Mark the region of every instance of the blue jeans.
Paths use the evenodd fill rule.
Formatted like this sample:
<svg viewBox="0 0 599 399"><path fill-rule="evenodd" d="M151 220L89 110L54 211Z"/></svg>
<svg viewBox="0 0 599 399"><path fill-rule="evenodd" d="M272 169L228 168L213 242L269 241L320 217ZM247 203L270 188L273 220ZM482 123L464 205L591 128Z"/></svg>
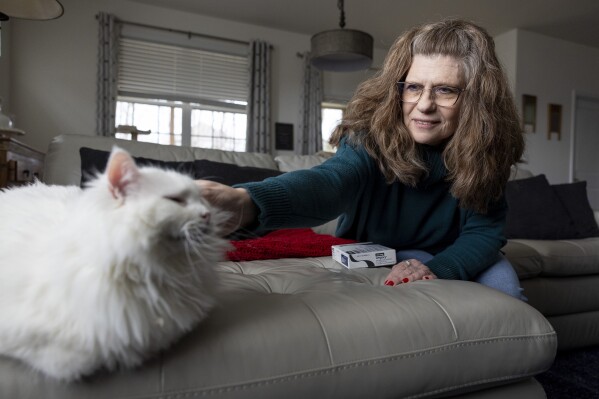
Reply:
<svg viewBox="0 0 599 399"><path fill-rule="evenodd" d="M504 255L500 253L499 260L475 277L473 281L498 290L516 298L526 301L527 299L522 293L523 289L521 288L517 274L510 263ZM407 259L416 259L425 264L434 257L431 254L420 250L403 250L396 253L397 263Z"/></svg>

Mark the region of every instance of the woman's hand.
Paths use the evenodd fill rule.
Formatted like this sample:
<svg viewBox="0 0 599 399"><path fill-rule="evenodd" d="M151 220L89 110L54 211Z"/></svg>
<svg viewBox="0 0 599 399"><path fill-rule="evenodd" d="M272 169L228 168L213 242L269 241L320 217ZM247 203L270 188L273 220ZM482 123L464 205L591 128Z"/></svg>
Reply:
<svg viewBox="0 0 599 399"><path fill-rule="evenodd" d="M239 229L247 226L254 222L259 211L246 190L242 188L235 188L216 182L205 180L197 180L196 183L201 187L203 197L213 206L221 210L230 214L228 221L221 229L221 235L226 236Z"/></svg>
<svg viewBox="0 0 599 399"><path fill-rule="evenodd" d="M437 276L423 263L415 259L408 259L410 260L405 260L395 265L391 270L385 281L385 285L393 286L398 284L412 282L410 281L424 280L437 279Z"/></svg>

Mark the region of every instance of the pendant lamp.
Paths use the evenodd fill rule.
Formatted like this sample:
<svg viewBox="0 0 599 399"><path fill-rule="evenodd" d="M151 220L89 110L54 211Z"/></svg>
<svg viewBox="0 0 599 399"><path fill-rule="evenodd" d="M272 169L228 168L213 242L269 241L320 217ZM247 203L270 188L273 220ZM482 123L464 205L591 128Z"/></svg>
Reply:
<svg viewBox="0 0 599 399"><path fill-rule="evenodd" d="M0 21L4 21L10 18L17 18L35 20L49 20L57 18L63 15L64 11L63 7L59 1L55 0L0 0Z"/></svg>
<svg viewBox="0 0 599 399"><path fill-rule="evenodd" d="M340 29L324 31L313 35L311 39L311 64L319 69L328 71L347 72L368 69L372 63L373 53L373 37L367 33L358 30L344 29L345 25L344 0L338 0L338 7L340 10Z"/></svg>

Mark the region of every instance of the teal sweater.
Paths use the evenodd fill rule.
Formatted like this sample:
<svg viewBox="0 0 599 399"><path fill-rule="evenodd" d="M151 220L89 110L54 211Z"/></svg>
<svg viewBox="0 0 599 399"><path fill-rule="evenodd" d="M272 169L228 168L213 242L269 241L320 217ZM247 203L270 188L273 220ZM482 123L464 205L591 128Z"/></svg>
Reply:
<svg viewBox="0 0 599 399"><path fill-rule="evenodd" d="M450 183L445 180L447 171L442 160L442 149L429 146L422 146L423 159L429 168L429 174L415 187L410 187L398 182L388 184L375 162L362 147L355 147L343 141L338 149L336 155L322 164L311 169L291 172L260 182L239 185L248 191L259 210L258 220L261 228L270 229L317 226L340 216L336 236L381 244L398 250L407 249L420 249L435 255L426 265L440 278L469 280L497 261L500 248L506 243L503 233L506 211L505 200L493 205L486 215L458 207L457 199L449 194Z"/></svg>

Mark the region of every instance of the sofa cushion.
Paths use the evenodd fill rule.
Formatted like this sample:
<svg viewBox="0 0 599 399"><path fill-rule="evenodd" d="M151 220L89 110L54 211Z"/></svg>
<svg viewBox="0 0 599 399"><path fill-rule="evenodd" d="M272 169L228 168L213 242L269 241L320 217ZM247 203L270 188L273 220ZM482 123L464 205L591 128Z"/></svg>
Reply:
<svg viewBox="0 0 599 399"><path fill-rule="evenodd" d="M138 166L154 166L174 170L186 174L195 179L204 179L219 182L227 185L231 185L249 182L260 181L268 177L278 176L284 172L277 171L279 170L237 165L206 160L184 161L165 161L140 157L134 157L135 161ZM80 149L81 163L81 184L82 186L94 176L97 172L103 172L107 164L110 152L83 147Z"/></svg>
<svg viewBox="0 0 599 399"><path fill-rule="evenodd" d="M597 330L597 326L599 326L599 311L591 311L593 312L572 313L556 316L549 316L548 319L558 335L559 344L558 348L561 350L578 349L586 347L595 346L599 345L599 340Z"/></svg>
<svg viewBox="0 0 599 399"><path fill-rule="evenodd" d="M277 169L277 165L270 154L227 151L212 149L166 145L160 145L93 135L65 134L53 138L48 147L44 162L43 181L48 184L69 185L79 185L81 181L81 163L79 150L83 147L106 151L110 151L116 145L128 151L132 156L165 161L193 161L197 159L205 159L217 162L221 162L244 166L273 169Z"/></svg>
<svg viewBox="0 0 599 399"><path fill-rule="evenodd" d="M513 239L508 241L502 250L514 268L520 280L522 280L539 276L543 271L543 260L538 252L531 246Z"/></svg>
<svg viewBox="0 0 599 399"><path fill-rule="evenodd" d="M188 147L194 160L203 159L211 161L242 166L278 170L278 165L274 160L273 156L267 153L245 152L241 152L192 147Z"/></svg>
<svg viewBox="0 0 599 399"><path fill-rule="evenodd" d="M303 169L309 169L313 167L321 164L331 156L319 155L280 155L274 158L280 171L286 172Z"/></svg>
<svg viewBox="0 0 599 399"><path fill-rule="evenodd" d="M515 180L533 177L534 175L530 170L523 168L520 167L520 165L512 165L509 180Z"/></svg>
<svg viewBox="0 0 599 399"><path fill-rule="evenodd" d="M261 181L269 177L274 177L284 173L279 170L246 166L241 166L220 162L216 162L208 160L202 159L193 162L194 170L194 176L199 179L211 180L231 186L237 184L251 182Z"/></svg>
<svg viewBox="0 0 599 399"><path fill-rule="evenodd" d="M90 180L94 178L95 174L104 172L111 152L82 147L79 151L81 159L81 181L80 185L82 186ZM165 161L140 157L133 157L138 166L153 166L176 171L190 176L196 178L194 167L194 162L186 161Z"/></svg>
<svg viewBox="0 0 599 399"><path fill-rule="evenodd" d="M590 237L592 238L565 240L543 240L511 239L503 249L519 275L532 277L537 267L537 261L533 260L536 256L540 263L541 269L538 274L544 276L567 276L599 274L599 237Z"/></svg>
<svg viewBox="0 0 599 399"><path fill-rule="evenodd" d="M565 207L557 196L544 175L538 175L530 178L508 181L506 188L506 198L508 206L508 211L506 221L505 234L507 238L534 239L544 239L548 240L578 237L578 232Z"/></svg>
<svg viewBox="0 0 599 399"><path fill-rule="evenodd" d="M599 275L586 275L582 276L572 276L567 278L551 277L542 277L531 279L523 280L521 285L524 290L524 294L528 299L529 304L546 316L555 316L579 314L599 311L599 291L597 288L599 285ZM596 327L592 330L596 331Z"/></svg>
<svg viewBox="0 0 599 399"><path fill-rule="evenodd" d="M577 233L576 238L580 238L595 237L599 236L599 229L589 202L587 192L587 181L579 181L572 183L552 185L554 191L566 209L575 226Z"/></svg>

